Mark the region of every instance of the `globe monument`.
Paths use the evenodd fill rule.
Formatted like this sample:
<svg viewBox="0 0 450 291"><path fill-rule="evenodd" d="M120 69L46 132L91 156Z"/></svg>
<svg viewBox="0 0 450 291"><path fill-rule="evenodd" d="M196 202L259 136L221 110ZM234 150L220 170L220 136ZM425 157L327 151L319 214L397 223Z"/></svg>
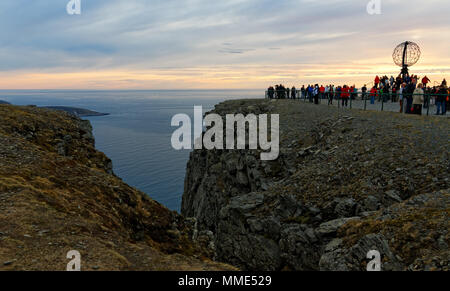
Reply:
<svg viewBox="0 0 450 291"><path fill-rule="evenodd" d="M393 57L394 63L402 68L401 74L404 79L409 73L409 67L415 65L419 60L421 55L421 51L419 46L415 43L410 41L406 41L398 45L395 49L393 53Z"/></svg>

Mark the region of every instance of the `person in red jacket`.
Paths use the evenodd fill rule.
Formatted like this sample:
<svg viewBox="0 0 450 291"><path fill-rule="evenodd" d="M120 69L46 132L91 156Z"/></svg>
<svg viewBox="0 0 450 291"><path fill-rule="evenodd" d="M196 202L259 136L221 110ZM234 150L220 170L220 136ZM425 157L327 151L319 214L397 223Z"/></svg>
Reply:
<svg viewBox="0 0 450 291"><path fill-rule="evenodd" d="M325 88L322 84L319 89L319 94L320 92L319 97L321 99L323 99L325 94Z"/></svg>
<svg viewBox="0 0 450 291"><path fill-rule="evenodd" d="M426 76L422 79L422 83L424 87L425 88L426 88L428 83L430 82L430 79Z"/></svg>
<svg viewBox="0 0 450 291"><path fill-rule="evenodd" d="M342 92L341 96L342 100L342 107L347 107L348 105L348 100L350 96L349 91L350 93L350 90L348 86L346 85L344 85L343 89L342 87Z"/></svg>
<svg viewBox="0 0 450 291"><path fill-rule="evenodd" d="M375 88L378 88L379 82L380 84L380 79L378 75L377 75L375 79Z"/></svg>
<svg viewBox="0 0 450 291"><path fill-rule="evenodd" d="M377 96L378 92L375 86L371 89L370 94L370 102L371 104L375 104L375 100Z"/></svg>

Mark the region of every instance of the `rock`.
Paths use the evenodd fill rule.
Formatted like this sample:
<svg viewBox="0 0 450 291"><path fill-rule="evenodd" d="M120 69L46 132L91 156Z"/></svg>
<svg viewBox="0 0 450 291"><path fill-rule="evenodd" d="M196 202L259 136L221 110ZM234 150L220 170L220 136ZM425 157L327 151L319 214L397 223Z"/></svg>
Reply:
<svg viewBox="0 0 450 291"><path fill-rule="evenodd" d="M58 143L56 147L57 149L58 154L62 156L66 156L66 146L64 142L59 142L61 143Z"/></svg>
<svg viewBox="0 0 450 291"><path fill-rule="evenodd" d="M325 252L330 252L335 251L335 250L340 248L342 244L343 240L339 238L335 238L337 239L333 239L330 243L325 246Z"/></svg>
<svg viewBox="0 0 450 291"><path fill-rule="evenodd" d="M218 257L230 262L234 265L239 267L244 270L252 270L275 271L280 269L281 265L281 256L279 247L277 243L260 235L246 234L247 233L241 234L236 233L232 235L238 238L239 243L233 243L233 241L229 235L223 235L219 232L217 243L217 253Z"/></svg>
<svg viewBox="0 0 450 291"><path fill-rule="evenodd" d="M448 250L449 247L443 234L442 236L440 236L437 242L438 246L441 250Z"/></svg>
<svg viewBox="0 0 450 291"><path fill-rule="evenodd" d="M95 141L93 134L93 129L91 124L90 121L86 120L81 120L80 123L80 128L82 131L82 137L94 143Z"/></svg>
<svg viewBox="0 0 450 291"><path fill-rule="evenodd" d="M349 198L345 199L341 199L336 206L334 211L339 218L351 217L355 215L357 205L356 201L352 198Z"/></svg>
<svg viewBox="0 0 450 291"><path fill-rule="evenodd" d="M281 268L296 270L317 270L323 268L333 270L352 270L361 268L361 262L352 261L346 256L352 246L345 244L347 237L337 237L349 232L359 243L354 252L366 245L364 241L359 242L367 233L362 227L389 224L375 234L395 239L396 250L405 247L398 244L409 242L414 245L414 253L426 253L430 246L418 239L411 240L408 233L401 229L403 216L412 217L414 227L421 226L419 233L435 238L434 247L438 250L446 246L438 239L449 226L444 220L433 221L432 232L425 231L426 220L418 214L419 209L427 213L431 206L444 205L445 198L439 195L439 202L429 200L433 191L450 188L446 157L449 134L445 129L450 125L445 118L442 126L433 126L395 114L377 114L355 111L349 112L350 116L345 117L333 107L317 106L296 102L272 100L240 100L221 103L212 112L221 115L241 113L246 114L250 109L265 113L268 108L284 117L280 121L280 155L276 161L260 161L260 151L245 150L233 151L216 151L196 150L191 154L187 169L183 199L182 212L186 217L196 217L198 230L211 230L214 234L217 260L234 264L246 270L258 271L263 262L268 263L262 270L277 270ZM394 268L401 270L415 260L402 254L394 254L402 256L403 262ZM346 225L346 232L338 232L339 228L353 219L359 219L363 222ZM263 241L264 248L254 247L258 241ZM446 208L435 213L440 219ZM431 191L427 195L420 197L423 191Z"/></svg>
<svg viewBox="0 0 450 291"><path fill-rule="evenodd" d="M370 195L364 200L363 205L365 210L370 211L375 211L379 209L381 205L378 199L374 196Z"/></svg>
<svg viewBox="0 0 450 291"><path fill-rule="evenodd" d="M324 223L323 223L316 229L316 233L317 233L322 236L328 236L336 233L338 229L348 222L351 221L358 220L361 218L359 217L353 217L351 218L342 218L331 221Z"/></svg>
<svg viewBox="0 0 450 291"><path fill-rule="evenodd" d="M256 233L266 235L269 237L273 238L275 241L279 239L280 234L281 230L281 224L279 219L274 217L263 218L265 219L255 218L251 218L247 220L247 222L250 228L250 231Z"/></svg>
<svg viewBox="0 0 450 291"><path fill-rule="evenodd" d="M50 230L42 230L38 232L38 236L42 236L41 237L50 232Z"/></svg>
<svg viewBox="0 0 450 291"><path fill-rule="evenodd" d="M388 200L399 203L403 201L400 197L400 196L398 192L399 191L392 190L385 192L385 195Z"/></svg>
<svg viewBox="0 0 450 291"><path fill-rule="evenodd" d="M173 230L167 230L167 234L172 238L177 239L179 239L181 235L180 231L177 229Z"/></svg>
<svg viewBox="0 0 450 291"><path fill-rule="evenodd" d="M259 193L251 193L251 194L239 196L232 198L229 204L220 211L221 220L218 226L215 243L216 247L217 258L231 262L235 265L247 270L263 270L272 271L279 270L281 265L281 253L277 242L280 236L280 230L281 226L279 218L273 217L269 217L261 219L255 219L253 212L263 205L264 199L264 195Z"/></svg>
<svg viewBox="0 0 450 291"><path fill-rule="evenodd" d="M8 266L13 264L16 260L12 260L10 261L6 261L2 264L5 266Z"/></svg>
<svg viewBox="0 0 450 291"><path fill-rule="evenodd" d="M286 219L296 217L301 215L303 210L303 206L301 202L296 199L295 196L291 195L281 195L276 199L280 202L278 202L278 206L275 208L275 212L277 216L283 219Z"/></svg>
<svg viewBox="0 0 450 291"><path fill-rule="evenodd" d="M237 180L239 184L243 185L247 185L248 184L248 180L247 176L242 172L240 170L237 174Z"/></svg>
<svg viewBox="0 0 450 291"><path fill-rule="evenodd" d="M221 216L223 217L228 215L223 213L226 213L232 211L236 211L239 213L244 214L248 213L252 210L263 204L264 200L264 194L258 193L251 193L251 194L239 196L232 198L228 206L225 208L221 210Z"/></svg>
<svg viewBox="0 0 450 291"><path fill-rule="evenodd" d="M327 245L325 253L322 256L319 263L321 271L339 270L342 271L365 271L365 268L370 260L366 258L368 253L373 250L380 252L382 264L382 270L385 271L401 270L401 265L396 257L392 252L385 238L381 235L373 234L369 234L360 239L355 245L349 248L344 248L340 242L336 240Z"/></svg>
<svg viewBox="0 0 450 291"><path fill-rule="evenodd" d="M317 242L314 232L310 229L303 231L303 226L296 224L292 225L289 225L284 228L281 234L281 238L279 243L282 253L282 257L289 267L297 271L318 270L318 265L317 263L320 257L319 246L314 242Z"/></svg>
<svg viewBox="0 0 450 291"><path fill-rule="evenodd" d="M70 135L65 135L63 139L66 144L70 144L72 141L72 136Z"/></svg>

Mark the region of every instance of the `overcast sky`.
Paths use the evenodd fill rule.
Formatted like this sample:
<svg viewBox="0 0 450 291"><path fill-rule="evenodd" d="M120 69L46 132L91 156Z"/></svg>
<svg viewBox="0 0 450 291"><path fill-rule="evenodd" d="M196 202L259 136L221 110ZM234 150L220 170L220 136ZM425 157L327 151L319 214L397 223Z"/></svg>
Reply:
<svg viewBox="0 0 450 291"><path fill-rule="evenodd" d="M427 74L434 82L450 73L450 23L449 18L450 0L381 0L382 15L368 15L366 7L369 0L180 0L81 0L82 15L67 15L66 8L67 0L0 0L0 89L176 89L199 88L265 88L275 82L298 86L305 83L370 83L376 74L392 74L400 71L392 62L392 52L396 45L406 40L416 41L422 47L422 59L412 69L412 73Z"/></svg>

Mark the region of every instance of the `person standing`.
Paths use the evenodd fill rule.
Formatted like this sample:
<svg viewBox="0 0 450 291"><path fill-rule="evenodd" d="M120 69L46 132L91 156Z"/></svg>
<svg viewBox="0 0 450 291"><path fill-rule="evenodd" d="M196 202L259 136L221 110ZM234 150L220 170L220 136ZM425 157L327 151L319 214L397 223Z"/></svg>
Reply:
<svg viewBox="0 0 450 291"><path fill-rule="evenodd" d="M319 98L322 100L324 98L325 92L325 88L322 84L319 88Z"/></svg>
<svg viewBox="0 0 450 291"><path fill-rule="evenodd" d="M431 81L430 80L426 75L422 80L423 88L427 88L427 84Z"/></svg>
<svg viewBox="0 0 450 291"><path fill-rule="evenodd" d="M380 79L378 75L377 75L374 81L375 87L376 88L378 89L378 86L380 82Z"/></svg>
<svg viewBox="0 0 450 291"><path fill-rule="evenodd" d="M401 85L403 82L404 82L402 76L400 75L398 75L396 79L396 85L399 89Z"/></svg>
<svg viewBox="0 0 450 291"><path fill-rule="evenodd" d="M302 85L300 92L301 90L301 97L302 99L306 99L306 92L305 85Z"/></svg>
<svg viewBox="0 0 450 291"><path fill-rule="evenodd" d="M441 86L438 91L437 93L438 93L436 97L436 102L437 110L436 115L445 115L446 113L446 100L448 92L446 86Z"/></svg>
<svg viewBox="0 0 450 291"><path fill-rule="evenodd" d="M319 93L320 89L318 84L317 83L314 87L313 94L314 98L314 102L317 106L319 103Z"/></svg>
<svg viewBox="0 0 450 291"><path fill-rule="evenodd" d="M314 87L311 85L309 85L308 90L308 98L310 103L313 103L314 101Z"/></svg>
<svg viewBox="0 0 450 291"><path fill-rule="evenodd" d="M350 86L350 97L352 100L356 100L357 94L357 89L355 85L354 84L351 88Z"/></svg>
<svg viewBox="0 0 450 291"><path fill-rule="evenodd" d="M350 93L350 90L348 86L346 85L344 85L343 89L342 87L342 92L341 96L342 100L342 107L347 107L348 105L348 100L350 96L349 91Z"/></svg>
<svg viewBox="0 0 450 291"><path fill-rule="evenodd" d="M397 102L397 90L395 86L394 86L392 87L391 88L391 102L393 103Z"/></svg>
<svg viewBox="0 0 450 291"><path fill-rule="evenodd" d="M367 92L368 88L367 90L367 86L366 84L362 87L361 92L362 90L362 100L366 100Z"/></svg>
<svg viewBox="0 0 450 291"><path fill-rule="evenodd" d="M282 85L276 85L275 87L276 95L276 99L281 99L281 88L280 86Z"/></svg>
<svg viewBox="0 0 450 291"><path fill-rule="evenodd" d="M445 115L448 109L449 107L450 109L450 91L446 85L444 86L443 86L446 90L447 91L446 94L444 102L445 102L444 115Z"/></svg>
<svg viewBox="0 0 450 291"><path fill-rule="evenodd" d="M371 104L375 104L375 100L377 95L377 89L375 86L371 89L370 94L370 102Z"/></svg>
<svg viewBox="0 0 450 291"><path fill-rule="evenodd" d="M291 98L295 100L296 99L297 91L295 86L293 86L291 90Z"/></svg>
<svg viewBox="0 0 450 291"><path fill-rule="evenodd" d="M383 98L383 102L387 102L390 98L390 87L389 82L386 82L386 84L383 89L383 94L384 92Z"/></svg>
<svg viewBox="0 0 450 291"><path fill-rule="evenodd" d="M418 115L422 115L422 109L424 101L424 97L423 84L419 84L417 88L414 90L413 101L413 112L411 113Z"/></svg>
<svg viewBox="0 0 450 291"><path fill-rule="evenodd" d="M268 97L271 99L273 99L275 94L275 88L274 90L273 86L270 86L268 90Z"/></svg>
<svg viewBox="0 0 450 291"><path fill-rule="evenodd" d="M381 102L384 100L384 95L385 89L383 85L381 85L379 90L378 99L378 100L376 101Z"/></svg>
<svg viewBox="0 0 450 291"><path fill-rule="evenodd" d="M414 83L409 83L406 88L406 93L404 93L404 97L406 100L406 108L405 112L406 114L410 114L412 113L413 101L413 94L416 88L416 84Z"/></svg>
<svg viewBox="0 0 450 291"><path fill-rule="evenodd" d="M333 105L334 93L334 89L333 85L330 85L329 88L328 101L328 105Z"/></svg>

